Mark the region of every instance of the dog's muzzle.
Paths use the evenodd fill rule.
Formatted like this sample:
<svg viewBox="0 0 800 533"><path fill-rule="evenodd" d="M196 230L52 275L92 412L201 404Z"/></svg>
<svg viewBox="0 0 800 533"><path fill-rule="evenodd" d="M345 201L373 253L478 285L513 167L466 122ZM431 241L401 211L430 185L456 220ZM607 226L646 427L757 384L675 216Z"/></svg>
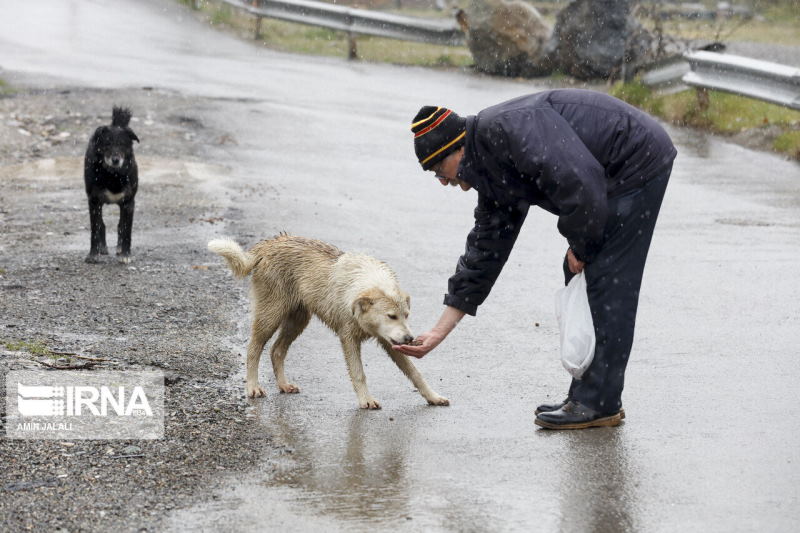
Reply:
<svg viewBox="0 0 800 533"><path fill-rule="evenodd" d="M113 168L121 168L124 163L124 156L113 155L111 156L106 156L104 159L106 165Z"/></svg>
<svg viewBox="0 0 800 533"><path fill-rule="evenodd" d="M402 338L398 339L389 339L391 340L393 344L400 345L407 344L411 343L414 339L414 337L410 335L404 335Z"/></svg>

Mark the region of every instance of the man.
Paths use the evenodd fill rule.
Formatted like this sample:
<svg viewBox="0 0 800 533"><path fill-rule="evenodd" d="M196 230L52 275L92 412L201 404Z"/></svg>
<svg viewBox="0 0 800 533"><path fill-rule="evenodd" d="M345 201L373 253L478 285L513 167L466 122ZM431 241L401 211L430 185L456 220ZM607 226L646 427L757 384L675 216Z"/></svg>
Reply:
<svg viewBox="0 0 800 533"><path fill-rule="evenodd" d="M608 95L585 90L551 90L514 99L486 109L465 119L444 107L423 107L412 122L416 155L424 170L433 171L443 185L459 186L463 191L478 190L475 223L444 298L445 309L435 327L418 337L414 345L394 346L399 352L421 358L440 344L466 313L473 315L488 295L510 253L531 204L558 215L558 229L569 244L563 264L566 282L579 272L585 272L596 337L595 358L580 380L573 380L566 399L562 403L538 406L536 424L550 429L579 429L596 426L617 426L624 416L621 400L626 365L632 344L639 292L647 252L676 151L666 132L647 114Z"/></svg>

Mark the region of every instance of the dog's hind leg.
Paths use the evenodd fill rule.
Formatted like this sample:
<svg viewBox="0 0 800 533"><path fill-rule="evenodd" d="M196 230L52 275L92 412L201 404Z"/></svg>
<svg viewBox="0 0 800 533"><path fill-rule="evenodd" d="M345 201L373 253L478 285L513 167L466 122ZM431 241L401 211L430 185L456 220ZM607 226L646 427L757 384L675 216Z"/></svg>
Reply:
<svg viewBox="0 0 800 533"><path fill-rule="evenodd" d="M283 393L297 393L301 390L296 385L288 382L284 372L284 364L288 349L291 344L303 331L310 321L311 313L304 309L298 308L291 312L284 320L281 326L280 334L271 349L271 359L274 372L279 390Z"/></svg>
<svg viewBox="0 0 800 533"><path fill-rule="evenodd" d="M353 387L358 399L359 407L363 409L380 409L381 407L378 401L370 395L367 387L361 359L361 343L343 336L340 338L348 370Z"/></svg>
<svg viewBox="0 0 800 533"><path fill-rule="evenodd" d="M264 310L262 309L257 311L252 324L252 330L247 352L246 393L248 397L262 397L266 395L265 391L260 385L258 381L258 368L262 352L266 344L278 328L281 322L281 316L273 310Z"/></svg>
<svg viewBox="0 0 800 533"><path fill-rule="evenodd" d="M379 341L379 343L398 367L410 380L420 393L427 401L431 405L445 406L449 405L449 400L441 396L431 389L423 377L415 367L408 357L392 349L391 345L383 341Z"/></svg>

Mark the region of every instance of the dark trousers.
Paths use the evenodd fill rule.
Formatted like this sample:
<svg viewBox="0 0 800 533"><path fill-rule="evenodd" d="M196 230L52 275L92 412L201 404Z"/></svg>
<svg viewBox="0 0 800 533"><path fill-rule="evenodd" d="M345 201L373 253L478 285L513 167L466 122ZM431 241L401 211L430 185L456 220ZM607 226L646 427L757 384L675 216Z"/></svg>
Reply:
<svg viewBox="0 0 800 533"><path fill-rule="evenodd" d="M603 413L613 413L620 410L625 371L633 341L639 294L646 259L656 221L671 171L671 166L650 180L641 188L609 200L609 215L604 234L604 243L597 257L585 267L589 303L593 318L596 340L594 359L580 380L573 379L570 389L569 398ZM573 276L564 260L564 271L567 284Z"/></svg>

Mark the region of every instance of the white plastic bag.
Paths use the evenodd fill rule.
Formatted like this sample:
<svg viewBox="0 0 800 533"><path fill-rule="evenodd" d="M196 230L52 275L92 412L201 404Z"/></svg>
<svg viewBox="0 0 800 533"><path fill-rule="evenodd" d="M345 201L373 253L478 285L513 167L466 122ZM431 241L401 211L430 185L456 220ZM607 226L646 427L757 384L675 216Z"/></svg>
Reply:
<svg viewBox="0 0 800 533"><path fill-rule="evenodd" d="M563 366L574 378L579 379L591 363L594 355L595 347L595 335L592 317L588 299L585 276L583 272L573 277L567 286L556 291L555 302L556 316L559 324L561 345L561 357Z"/></svg>

